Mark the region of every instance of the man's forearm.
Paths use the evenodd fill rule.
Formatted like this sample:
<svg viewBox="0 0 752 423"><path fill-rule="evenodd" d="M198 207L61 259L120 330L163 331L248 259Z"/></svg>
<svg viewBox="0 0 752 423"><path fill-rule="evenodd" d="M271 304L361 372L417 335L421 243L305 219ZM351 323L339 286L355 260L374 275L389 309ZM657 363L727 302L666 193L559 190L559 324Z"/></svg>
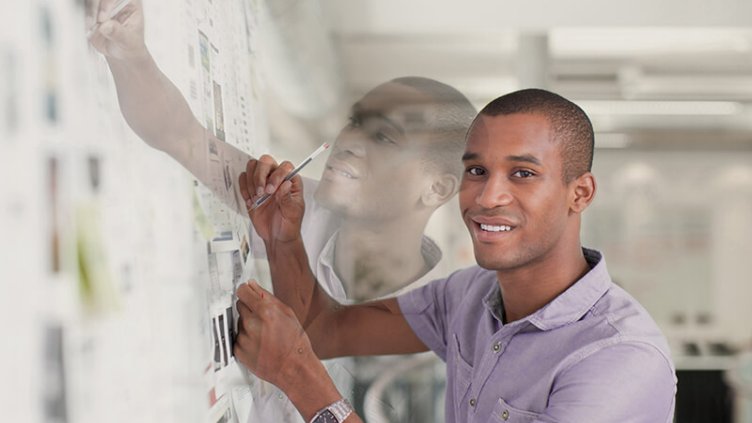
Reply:
<svg viewBox="0 0 752 423"><path fill-rule="evenodd" d="M150 54L146 53L142 58L124 61L113 58L107 59L115 81L121 111L127 122L137 135L149 145L168 154L190 172L222 201L239 213L245 213L245 207L239 202L241 197L237 185L233 183L233 191L227 191L224 173L229 171L229 176L234 182L243 170L251 156L235 147L216 138L196 119L183 95L159 68ZM211 150L216 156L213 161L208 155Z"/></svg>
<svg viewBox="0 0 752 423"><path fill-rule="evenodd" d="M114 78L121 110L128 124L147 144L174 156L182 150L186 141L196 137L203 137L203 128L194 116L183 95L158 67L152 56L147 53L142 58L123 61L113 58L107 60Z"/></svg>
<svg viewBox="0 0 752 423"><path fill-rule="evenodd" d="M321 289L311 270L302 240L302 239L289 242L270 242L266 245L274 294L285 304L292 308L301 324L305 328L324 310L339 305Z"/></svg>
<svg viewBox="0 0 752 423"><path fill-rule="evenodd" d="M284 370L279 388L282 389L306 421L310 421L318 411L341 399L342 395L338 391L326 370L317 357L309 350L301 352ZM353 413L344 421L348 423L362 423L360 417Z"/></svg>

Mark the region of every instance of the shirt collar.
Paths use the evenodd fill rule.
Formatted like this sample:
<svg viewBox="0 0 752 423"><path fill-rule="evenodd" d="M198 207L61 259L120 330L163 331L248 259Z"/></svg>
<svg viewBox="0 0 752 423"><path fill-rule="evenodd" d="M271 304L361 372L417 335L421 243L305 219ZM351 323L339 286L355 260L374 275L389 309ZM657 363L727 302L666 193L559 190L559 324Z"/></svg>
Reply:
<svg viewBox="0 0 752 423"><path fill-rule="evenodd" d="M584 256L591 268L583 277L549 303L521 321L527 321L544 331L555 329L578 320L583 317L608 290L611 283L605 261L601 253L597 251L583 248ZM503 304L498 283L496 283L484 298L483 303L496 319L502 322Z"/></svg>
<svg viewBox="0 0 752 423"><path fill-rule="evenodd" d="M339 232L337 229L324 246L317 261L316 271L316 276L324 275L341 288L342 296L346 298L346 288L334 270L334 257L336 241ZM443 255L441 250L435 242L429 237L423 234L421 245L421 253L427 265L430 269L426 276L430 274L430 278L423 277L397 291L399 293L419 286L414 283L419 281L421 285L434 278L433 271L437 269L437 265L441 260Z"/></svg>

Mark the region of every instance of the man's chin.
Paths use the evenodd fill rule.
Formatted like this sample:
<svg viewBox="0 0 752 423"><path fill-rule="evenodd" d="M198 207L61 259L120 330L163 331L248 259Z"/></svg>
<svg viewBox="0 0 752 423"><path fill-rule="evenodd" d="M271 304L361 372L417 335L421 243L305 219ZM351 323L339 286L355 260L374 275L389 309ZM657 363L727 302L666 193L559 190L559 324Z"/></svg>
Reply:
<svg viewBox="0 0 752 423"><path fill-rule="evenodd" d="M321 183L319 185L314 193L314 200L322 207L336 214L341 215L346 214L347 204L343 199L349 197L345 195L337 193L336 189L329 184Z"/></svg>
<svg viewBox="0 0 752 423"><path fill-rule="evenodd" d="M500 271L513 269L519 266L518 262L510 258L500 257L489 257L484 255L480 256L476 254L475 256L477 264L482 268L489 270L496 271Z"/></svg>

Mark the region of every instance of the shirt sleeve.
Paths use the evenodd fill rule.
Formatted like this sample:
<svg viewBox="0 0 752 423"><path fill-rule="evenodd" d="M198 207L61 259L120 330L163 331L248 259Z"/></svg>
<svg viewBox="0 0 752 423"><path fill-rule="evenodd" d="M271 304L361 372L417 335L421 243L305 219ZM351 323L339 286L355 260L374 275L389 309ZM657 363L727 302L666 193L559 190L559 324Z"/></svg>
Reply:
<svg viewBox="0 0 752 423"><path fill-rule="evenodd" d="M673 418L676 388L676 379L674 370L668 359L653 345L642 342L623 342L602 349L584 358L561 373L555 380L546 410L539 418L541 422L585 421L650 423L661 422L671 423Z"/></svg>
<svg viewBox="0 0 752 423"><path fill-rule="evenodd" d="M447 278L435 280L421 287L412 290L398 297L398 302L403 315L415 334L419 337L424 344L438 355L442 360L446 361L446 357L450 323L464 295L465 287L465 281L474 275L475 269L465 269L455 272Z"/></svg>

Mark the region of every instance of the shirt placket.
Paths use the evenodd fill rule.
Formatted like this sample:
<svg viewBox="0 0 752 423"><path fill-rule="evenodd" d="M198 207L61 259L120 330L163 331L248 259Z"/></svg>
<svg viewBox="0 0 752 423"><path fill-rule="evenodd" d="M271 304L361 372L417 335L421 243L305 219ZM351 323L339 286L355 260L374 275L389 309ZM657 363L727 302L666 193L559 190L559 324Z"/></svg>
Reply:
<svg viewBox="0 0 752 423"><path fill-rule="evenodd" d="M508 344L514 336L523 327L519 323L512 326L505 326L491 337L489 343L484 347L484 351L480 361L480 366L474 373L479 378L471 383L470 394L468 398L468 411L467 422L473 421L476 411L481 392L491 376L494 368L502 357Z"/></svg>

